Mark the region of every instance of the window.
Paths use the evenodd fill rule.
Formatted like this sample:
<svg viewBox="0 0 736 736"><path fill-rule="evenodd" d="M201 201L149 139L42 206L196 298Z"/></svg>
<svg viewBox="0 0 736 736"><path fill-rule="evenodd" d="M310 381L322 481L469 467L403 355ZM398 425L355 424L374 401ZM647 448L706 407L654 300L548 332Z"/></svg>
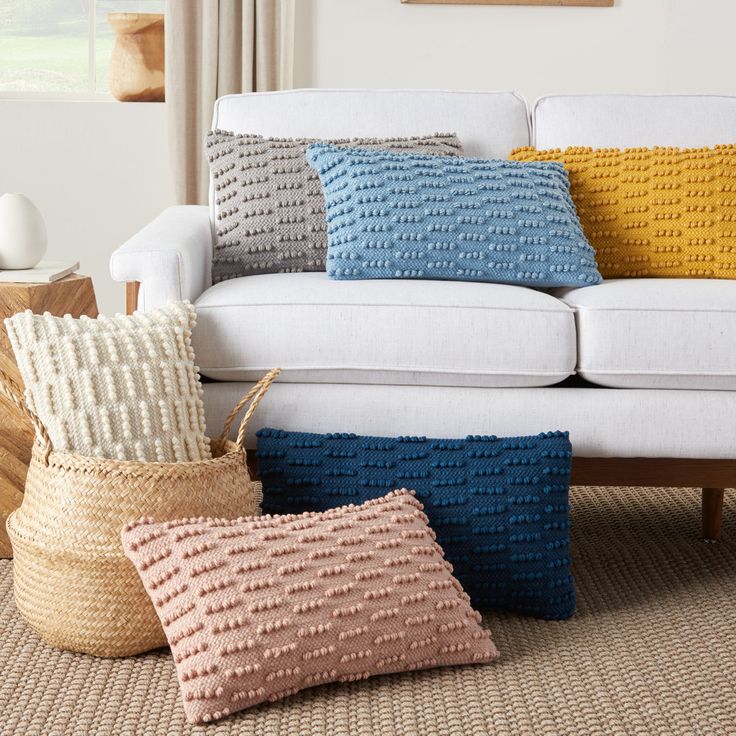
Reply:
<svg viewBox="0 0 736 736"><path fill-rule="evenodd" d="M109 12L125 12L164 13L165 0L1 0L0 5L0 95L7 97L91 97L107 95L110 60L115 35L106 18Z"/></svg>

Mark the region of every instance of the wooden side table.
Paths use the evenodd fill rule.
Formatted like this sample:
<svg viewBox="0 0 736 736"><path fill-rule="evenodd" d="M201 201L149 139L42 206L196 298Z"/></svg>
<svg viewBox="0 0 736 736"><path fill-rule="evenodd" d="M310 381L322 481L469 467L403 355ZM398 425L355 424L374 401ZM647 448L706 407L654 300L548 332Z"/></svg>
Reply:
<svg viewBox="0 0 736 736"><path fill-rule="evenodd" d="M81 316L98 317L98 311L91 278L79 275L72 275L48 284L0 283L0 368L22 387L22 382L16 366L12 349L2 320L18 312L28 309L37 314L48 312L57 316L69 314L76 318ZM20 505L34 437L32 427L13 405L0 396L0 500L0 558L12 556L12 551L5 527L7 516Z"/></svg>

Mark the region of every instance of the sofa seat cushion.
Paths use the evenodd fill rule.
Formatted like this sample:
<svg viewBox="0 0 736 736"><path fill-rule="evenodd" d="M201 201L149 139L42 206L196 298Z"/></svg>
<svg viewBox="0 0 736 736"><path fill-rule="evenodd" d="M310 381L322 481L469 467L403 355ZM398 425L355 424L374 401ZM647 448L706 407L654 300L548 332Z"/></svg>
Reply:
<svg viewBox="0 0 736 736"><path fill-rule="evenodd" d="M736 390L736 282L724 280L654 279L606 280L602 285L576 289L557 290L556 294L576 312L578 339L578 373L591 382L605 386L633 388L668 388Z"/></svg>
<svg viewBox="0 0 736 736"><path fill-rule="evenodd" d="M400 280L331 281L323 272L252 275L222 282L208 289L196 302L198 321L192 339L202 375L218 380L243 381L259 378L267 368L282 366L281 381L499 387L552 385L573 373L576 359L574 314L566 305L547 293L508 285L444 281Z"/></svg>

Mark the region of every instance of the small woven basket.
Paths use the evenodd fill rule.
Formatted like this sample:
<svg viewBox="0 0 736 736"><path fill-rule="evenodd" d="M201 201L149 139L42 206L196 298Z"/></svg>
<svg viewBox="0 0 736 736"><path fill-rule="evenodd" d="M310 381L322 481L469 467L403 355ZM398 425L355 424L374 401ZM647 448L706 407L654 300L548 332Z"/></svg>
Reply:
<svg viewBox="0 0 736 736"><path fill-rule="evenodd" d="M212 442L213 459L198 462L164 463L113 460L54 452L47 431L38 417L25 406L20 389L0 371L0 391L25 414L37 431L22 504L6 521L14 555L14 592L18 611L42 639L59 648L101 656L126 656L167 644L159 619L132 563L124 556L120 539L121 528L130 521L143 516L161 520L206 516L232 518L260 513L261 484L250 479L243 442L250 418L280 370L275 368L256 384L228 415L221 437ZM235 417L250 402L234 442L227 440Z"/></svg>

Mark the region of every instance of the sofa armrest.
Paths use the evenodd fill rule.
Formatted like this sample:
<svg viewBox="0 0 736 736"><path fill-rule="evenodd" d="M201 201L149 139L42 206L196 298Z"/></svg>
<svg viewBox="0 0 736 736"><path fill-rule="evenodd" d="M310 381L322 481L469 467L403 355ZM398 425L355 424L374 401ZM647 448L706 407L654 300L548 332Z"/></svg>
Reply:
<svg viewBox="0 0 736 736"><path fill-rule="evenodd" d="M171 300L196 300L211 284L212 234L208 206L175 206L167 209L152 222L131 238L113 253L110 263L111 278L119 282L139 282L141 286L138 298L138 309L149 311Z"/></svg>

